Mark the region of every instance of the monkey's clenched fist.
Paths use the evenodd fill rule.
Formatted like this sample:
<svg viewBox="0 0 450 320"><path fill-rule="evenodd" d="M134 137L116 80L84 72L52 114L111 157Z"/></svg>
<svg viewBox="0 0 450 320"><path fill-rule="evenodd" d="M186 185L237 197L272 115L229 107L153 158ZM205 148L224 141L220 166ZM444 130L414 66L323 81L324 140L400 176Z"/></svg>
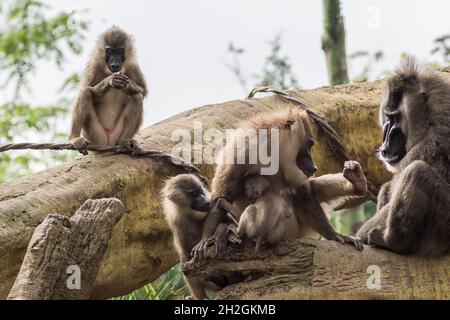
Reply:
<svg viewBox="0 0 450 320"><path fill-rule="evenodd" d="M114 74L113 75L110 84L113 88L118 89L123 89L127 87L129 83L129 79L126 75L119 72Z"/></svg>
<svg viewBox="0 0 450 320"><path fill-rule="evenodd" d="M367 181L362 169L360 165L357 161L346 161L344 164L343 172L343 176L354 186L355 190L358 195L365 195L367 192Z"/></svg>

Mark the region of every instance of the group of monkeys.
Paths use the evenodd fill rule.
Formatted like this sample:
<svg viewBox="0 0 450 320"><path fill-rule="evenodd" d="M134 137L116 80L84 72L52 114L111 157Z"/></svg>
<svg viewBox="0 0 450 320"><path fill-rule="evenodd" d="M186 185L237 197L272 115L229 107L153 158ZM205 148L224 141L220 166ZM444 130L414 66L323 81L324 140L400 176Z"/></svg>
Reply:
<svg viewBox="0 0 450 320"><path fill-rule="evenodd" d="M254 240L256 253L264 245L276 244L281 240L320 236L363 250L365 243L402 254L416 254L428 256L440 256L449 253L450 242L450 79L439 73L418 67L413 59L406 59L401 69L386 81L379 114L383 141L378 153L380 159L393 174L392 180L383 185L379 193L376 214L359 229L355 237L341 234L334 230L326 214L350 198L363 197L367 192L367 183L361 166L355 160L344 163L343 172L314 177L317 168L311 154L314 140L307 112L294 107L281 107L275 111L258 114L238 127L245 129L266 130L279 129L279 171L272 175L261 175L262 164L239 164L221 160L216 168L210 189L203 177L192 174L181 174L166 181L162 193L162 201L165 217L172 231L176 249L182 262L205 259L207 248L214 245L218 258L224 258L228 243L238 244L244 238ZM135 151L140 145L133 139L141 124L143 113L143 100L147 93L145 79L136 61L132 38L118 27L112 27L101 35L81 82L81 90L74 109L70 141L80 152L86 153L87 144L104 145L122 145ZM190 276L186 281L194 297L198 299L206 298L206 283ZM235 147L236 136L222 150L219 157L224 157ZM243 144L232 154L249 153L249 145Z"/></svg>

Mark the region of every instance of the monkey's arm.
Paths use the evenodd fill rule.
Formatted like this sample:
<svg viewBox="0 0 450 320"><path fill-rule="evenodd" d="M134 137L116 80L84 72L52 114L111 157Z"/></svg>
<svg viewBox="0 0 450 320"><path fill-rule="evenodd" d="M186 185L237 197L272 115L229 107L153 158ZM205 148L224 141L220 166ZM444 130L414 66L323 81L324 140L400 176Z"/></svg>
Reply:
<svg viewBox="0 0 450 320"><path fill-rule="evenodd" d="M299 197L295 197L294 204L295 213L300 221L302 221L328 240L332 240L337 241L343 244L347 243L353 245L356 249L361 251L363 247L362 243L357 239L352 237L337 233L332 226L319 203L314 199L310 193L304 193Z"/></svg>
<svg viewBox="0 0 450 320"><path fill-rule="evenodd" d="M94 99L100 99L104 97L112 87L112 83L114 76L115 75L111 75L105 78L97 84L93 86L88 87Z"/></svg>
<svg viewBox="0 0 450 320"><path fill-rule="evenodd" d="M125 88L126 93L129 95L142 94L144 97L144 94L146 91L145 87L136 83L136 82L130 79L128 80L128 84Z"/></svg>
<svg viewBox="0 0 450 320"><path fill-rule="evenodd" d="M128 65L127 70L125 73L128 78L128 83L125 87L125 90L128 95L142 94L143 97L147 97L146 96L148 92L146 83L145 78L141 70L137 64L132 64Z"/></svg>
<svg viewBox="0 0 450 320"><path fill-rule="evenodd" d="M204 222L203 227L203 231L201 240L194 247L191 252L191 256L196 260L202 260L206 256L206 252L208 247L211 243L210 239L212 238L219 224L225 221L227 216L227 211L218 206L219 198L213 204L212 208L209 212Z"/></svg>
<svg viewBox="0 0 450 320"><path fill-rule="evenodd" d="M377 211L381 210L389 201L390 196L391 182L387 182L381 186L377 200Z"/></svg>
<svg viewBox="0 0 450 320"><path fill-rule="evenodd" d="M329 174L314 178L309 179L311 187L311 191L316 200L320 203L324 202L334 208L340 205L341 203L350 198L360 196L364 196L367 192L367 183L361 167L357 161L347 161L344 165L343 173Z"/></svg>

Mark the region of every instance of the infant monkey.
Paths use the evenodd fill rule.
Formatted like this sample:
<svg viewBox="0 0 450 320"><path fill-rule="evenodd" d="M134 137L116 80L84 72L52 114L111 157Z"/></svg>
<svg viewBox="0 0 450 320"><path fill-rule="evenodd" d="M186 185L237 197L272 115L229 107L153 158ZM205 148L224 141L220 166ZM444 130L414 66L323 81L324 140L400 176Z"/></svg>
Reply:
<svg viewBox="0 0 450 320"><path fill-rule="evenodd" d="M255 249L257 253L263 243L271 245L277 243L282 239L285 232L285 220L293 215L293 209L291 202L287 201L286 197L281 189L270 188L270 184L267 178L260 176L252 175L245 178L245 189L247 196L254 204L247 206L240 218L237 232L239 236L245 235L250 239L256 242Z"/></svg>

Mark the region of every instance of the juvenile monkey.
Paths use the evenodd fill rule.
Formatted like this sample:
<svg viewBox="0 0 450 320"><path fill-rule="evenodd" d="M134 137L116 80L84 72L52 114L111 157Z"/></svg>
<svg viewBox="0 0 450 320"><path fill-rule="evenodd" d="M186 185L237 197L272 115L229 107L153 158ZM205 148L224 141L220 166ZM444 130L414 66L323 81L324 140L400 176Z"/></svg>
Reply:
<svg viewBox="0 0 450 320"><path fill-rule="evenodd" d="M261 244L265 243L270 245L278 242L283 238L285 231L285 220L294 216L292 201L284 195L282 190L271 189L269 181L265 177L253 175L255 176L248 176L245 180L245 188L247 197L256 203L248 205L240 217L237 232L239 236L245 235L256 242L255 252L258 252Z"/></svg>
<svg viewBox="0 0 450 320"><path fill-rule="evenodd" d="M311 150L314 144L311 126L306 112L297 108L284 108L277 111L259 114L243 124L238 128L264 130L279 129L279 154L274 156L278 156L279 162L279 170L272 175L265 176L273 190L285 190L291 194L295 219L286 224L295 228L286 228L284 238L298 238L312 233L317 233L329 240L333 240L353 245L361 251L363 247L358 239L337 233L333 228L328 219L321 204L329 203L332 208L335 202L345 201L349 198L364 195L367 191L366 180L359 164L353 162L347 163L346 173L353 181L348 180L343 174L326 175L316 178L312 178L317 169L311 154ZM217 204L213 205L205 221L203 235L201 241L193 248L192 253L195 259L201 259L209 243L208 240L214 232L217 225L222 222L227 212L226 208L219 204L225 200L235 206L242 213L251 202L244 191L245 184L243 180L250 175L260 175L264 165L259 162L255 164L238 164L238 161L231 162L223 161L217 167L212 182L211 204ZM235 155L244 154L246 159L249 158L249 152L254 146L250 143L236 146L238 151L234 152L235 144L227 141L227 145L223 148L221 157L225 158L230 151ZM272 149L270 136L266 141L269 145L267 149Z"/></svg>
<svg viewBox="0 0 450 320"><path fill-rule="evenodd" d="M88 144L101 145L124 145L133 151L139 147L137 143L133 138L141 125L143 117L143 100L147 93L147 86L142 72L136 60L132 37L116 26L113 26L105 31L98 39L96 47L81 79L81 89L73 110L72 125L69 140L81 153L87 154L86 148Z"/></svg>
<svg viewBox="0 0 450 320"><path fill-rule="evenodd" d="M168 180L162 190L162 202L165 218L172 232L175 248L182 263L189 261L191 258L190 253L195 244L200 240L202 232L204 219L208 213L210 206L209 200L210 194L207 187L202 183L198 177L192 174L180 174ZM195 277L185 277L185 280L194 298L199 299L208 299L205 289L210 283L206 283ZM227 224L221 223L217 227L213 236L215 242L220 244L228 241L229 228Z"/></svg>

